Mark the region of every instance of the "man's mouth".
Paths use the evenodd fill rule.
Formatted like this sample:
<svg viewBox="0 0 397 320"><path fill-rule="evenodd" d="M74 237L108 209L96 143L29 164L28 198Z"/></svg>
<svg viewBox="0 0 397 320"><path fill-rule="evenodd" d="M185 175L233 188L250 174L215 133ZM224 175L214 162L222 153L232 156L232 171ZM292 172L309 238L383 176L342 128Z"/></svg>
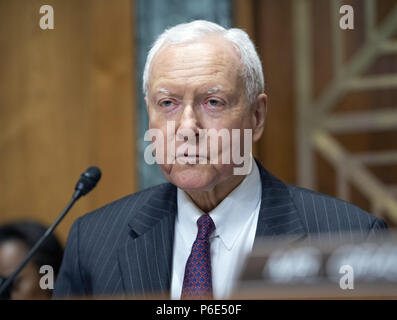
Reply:
<svg viewBox="0 0 397 320"><path fill-rule="evenodd" d="M202 159L208 160L208 158L209 157L198 154L192 154L184 153L176 156L176 160L180 159L184 162L189 163L189 162L198 163L199 160Z"/></svg>

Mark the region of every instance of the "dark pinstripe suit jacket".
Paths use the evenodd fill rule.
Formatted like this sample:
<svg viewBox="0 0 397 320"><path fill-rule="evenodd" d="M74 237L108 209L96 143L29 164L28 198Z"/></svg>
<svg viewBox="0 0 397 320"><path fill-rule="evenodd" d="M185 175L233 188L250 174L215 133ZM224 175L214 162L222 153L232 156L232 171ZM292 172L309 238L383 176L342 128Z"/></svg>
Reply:
<svg viewBox="0 0 397 320"><path fill-rule="evenodd" d="M55 287L54 297L66 297L90 295L118 296L139 294L144 296L151 293L170 291L175 216L177 212L177 188L171 184L167 183L125 197L76 220L72 227L69 235L62 265ZM262 184L262 198L255 240L262 236L288 235L292 240L304 237L311 237L326 232L361 232L363 236L375 235L387 226L383 221L344 201L308 190L284 184L268 172L258 163Z"/></svg>

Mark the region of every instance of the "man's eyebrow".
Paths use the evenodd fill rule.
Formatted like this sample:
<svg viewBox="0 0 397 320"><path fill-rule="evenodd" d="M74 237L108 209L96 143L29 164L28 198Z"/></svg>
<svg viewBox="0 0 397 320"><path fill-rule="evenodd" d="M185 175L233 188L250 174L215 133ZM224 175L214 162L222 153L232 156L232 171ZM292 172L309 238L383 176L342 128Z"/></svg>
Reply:
<svg viewBox="0 0 397 320"><path fill-rule="evenodd" d="M221 85L217 85L219 86L214 87L210 89L209 89L207 93L210 94L216 93L217 92L221 90L222 90L222 86Z"/></svg>
<svg viewBox="0 0 397 320"><path fill-rule="evenodd" d="M171 94L170 93L167 89L163 88L160 88L156 91L159 93L169 94L167 95Z"/></svg>
<svg viewBox="0 0 397 320"><path fill-rule="evenodd" d="M216 86L212 88L207 91L207 94L212 94L222 90L222 86L221 85L217 85L219 86ZM164 88L160 88L156 90L157 93L161 93L165 94L170 95L170 91Z"/></svg>

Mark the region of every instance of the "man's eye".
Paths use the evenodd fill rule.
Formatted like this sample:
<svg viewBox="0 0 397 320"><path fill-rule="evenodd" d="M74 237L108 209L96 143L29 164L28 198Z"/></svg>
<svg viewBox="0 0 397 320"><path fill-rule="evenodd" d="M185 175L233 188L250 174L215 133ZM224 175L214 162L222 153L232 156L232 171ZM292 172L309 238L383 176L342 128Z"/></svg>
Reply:
<svg viewBox="0 0 397 320"><path fill-rule="evenodd" d="M160 106L165 107L172 107L174 104L175 103L171 100L164 100L160 102Z"/></svg>
<svg viewBox="0 0 397 320"><path fill-rule="evenodd" d="M209 99L207 102L208 105L212 107L216 107L221 106L221 102L219 100L213 99Z"/></svg>

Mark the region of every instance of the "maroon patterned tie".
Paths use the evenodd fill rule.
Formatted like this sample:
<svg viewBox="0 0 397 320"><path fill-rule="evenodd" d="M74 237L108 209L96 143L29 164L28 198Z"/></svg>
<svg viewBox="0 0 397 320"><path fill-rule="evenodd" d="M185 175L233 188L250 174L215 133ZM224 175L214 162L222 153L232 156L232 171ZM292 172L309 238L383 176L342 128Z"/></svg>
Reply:
<svg viewBox="0 0 397 320"><path fill-rule="evenodd" d="M212 299L212 280L211 267L210 244L209 237L215 229L215 225L209 214L204 214L197 220L198 232L197 237L193 244L191 252L186 264L182 290L181 299Z"/></svg>

